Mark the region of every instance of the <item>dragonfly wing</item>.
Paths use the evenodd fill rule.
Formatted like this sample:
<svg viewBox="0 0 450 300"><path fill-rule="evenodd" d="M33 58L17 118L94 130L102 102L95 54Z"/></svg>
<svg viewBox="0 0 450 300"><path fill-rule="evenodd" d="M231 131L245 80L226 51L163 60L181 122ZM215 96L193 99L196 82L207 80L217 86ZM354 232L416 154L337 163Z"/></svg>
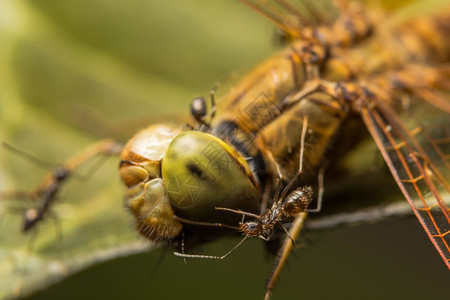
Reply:
<svg viewBox="0 0 450 300"><path fill-rule="evenodd" d="M433 122L425 126L421 117L415 115L409 110L406 124L398 114L382 102L376 101L375 106L363 108L361 112L362 119L382 154L394 178L415 214L446 264L450 268L450 231L449 186L448 180L450 167L449 168L450 126L448 114L437 110L432 114Z"/></svg>

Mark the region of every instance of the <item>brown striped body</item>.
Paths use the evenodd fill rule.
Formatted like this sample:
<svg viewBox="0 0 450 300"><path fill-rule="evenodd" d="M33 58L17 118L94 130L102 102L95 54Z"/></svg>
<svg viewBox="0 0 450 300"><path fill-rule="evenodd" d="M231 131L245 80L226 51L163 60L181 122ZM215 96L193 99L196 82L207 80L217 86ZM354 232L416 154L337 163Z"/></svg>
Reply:
<svg viewBox="0 0 450 300"><path fill-rule="evenodd" d="M315 179L329 148L333 146L343 125L354 112L351 103L341 112L323 107L323 103L333 105L334 98L320 91L309 96L309 101L301 101L292 107L284 108L284 102L293 94L302 88L306 80L306 65L302 58L302 49L311 41L295 40L287 48L266 61L249 74L225 96L218 101L218 116L212 121L213 133L237 148L244 156L253 158L253 170L261 177L275 177L274 171L264 154L266 150L270 151L281 168L284 178L291 178L297 172L300 135L302 130L301 124L304 116L308 116L310 134L307 138L305 153L304 178L310 182ZM394 25L376 27L376 32L363 42L349 48L336 45L320 45L320 41L314 41L328 54L320 65L322 79L338 82L345 82L355 80L373 82L381 89L388 88L388 93L400 93L403 87L395 87L396 74L407 72L411 66L420 64L437 65L448 62L450 54L450 44L446 36L450 34L450 12L446 14L441 12L437 16L433 14ZM435 84L433 76L428 76L428 86ZM351 131L342 134L353 135ZM378 19L379 24L385 22ZM423 82L413 82L419 85ZM393 106L398 104L388 103Z"/></svg>

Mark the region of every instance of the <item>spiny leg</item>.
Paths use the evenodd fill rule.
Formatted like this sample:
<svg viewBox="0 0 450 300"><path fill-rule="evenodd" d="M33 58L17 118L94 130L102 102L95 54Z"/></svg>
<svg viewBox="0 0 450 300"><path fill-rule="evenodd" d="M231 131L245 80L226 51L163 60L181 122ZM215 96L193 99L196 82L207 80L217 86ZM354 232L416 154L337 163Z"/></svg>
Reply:
<svg viewBox="0 0 450 300"><path fill-rule="evenodd" d="M297 239L302 228L307 216L307 213L303 212L296 215L296 216L289 231L283 226L283 228L286 232L286 237L281 248L278 253L276 261L268 282L266 289L265 299L269 299L272 291L276 283L278 277L290 252L294 246ZM297 173L288 184L283 191L281 195L280 199L284 199L288 192L291 187L302 173L305 142L308 124L308 118L304 117L303 121L303 125L300 144L300 150L299 169Z"/></svg>
<svg viewBox="0 0 450 300"><path fill-rule="evenodd" d="M271 294L283 267L290 253L293 248L296 241L302 229L308 213L301 213L296 216L294 221L289 231L289 237L286 237L281 248L278 253L277 258L269 278L268 282L266 286L266 291L264 299L266 300L270 299Z"/></svg>
<svg viewBox="0 0 450 300"><path fill-rule="evenodd" d="M215 84L215 86L210 90L210 94L211 108L209 114L205 117L208 118L211 122L214 118L216 113L217 108L216 106L215 95L220 86L222 85L222 81L220 81Z"/></svg>
<svg viewBox="0 0 450 300"><path fill-rule="evenodd" d="M326 170L327 164L327 162L325 162L320 169L318 175L318 192L317 203L317 207L312 209L307 209L306 212L312 213L316 213L321 211L323 201L324 187L324 175Z"/></svg>

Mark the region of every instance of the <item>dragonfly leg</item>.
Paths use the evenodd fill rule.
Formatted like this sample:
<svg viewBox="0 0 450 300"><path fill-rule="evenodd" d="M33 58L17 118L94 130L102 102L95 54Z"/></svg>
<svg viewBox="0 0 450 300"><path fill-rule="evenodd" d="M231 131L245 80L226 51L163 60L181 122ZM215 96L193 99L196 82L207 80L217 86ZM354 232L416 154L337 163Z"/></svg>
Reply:
<svg viewBox="0 0 450 300"><path fill-rule="evenodd" d="M287 237L288 238L290 239L293 245L295 245L295 243L294 239L290 236L289 232L285 226L280 222L278 222L278 223L285 232Z"/></svg>
<svg viewBox="0 0 450 300"><path fill-rule="evenodd" d="M324 187L324 176L327 165L327 163L324 163L320 169L318 175L318 190L317 207L315 208L310 209L306 209L306 212L312 213L316 213L321 211L323 201Z"/></svg>
<svg viewBox="0 0 450 300"><path fill-rule="evenodd" d="M323 109L343 119L348 116L349 107L348 103L342 100L342 95L338 91L340 90L341 86L337 83L319 79L312 79L307 81L306 81L302 88L301 88L295 93L284 99L282 105L282 110L286 110L296 105L302 101L310 101L318 105ZM319 92L330 96L328 100L320 99L316 97L308 97L311 95Z"/></svg>
<svg viewBox="0 0 450 300"><path fill-rule="evenodd" d="M279 251L275 263L271 272L269 278L268 282L266 286L265 300L270 299L271 294L283 267L290 253L293 248L296 241L302 229L308 213L301 213L296 216L288 235L285 239L282 246Z"/></svg>
<svg viewBox="0 0 450 300"><path fill-rule="evenodd" d="M211 89L210 94L210 96L211 108L208 116L207 116L211 122L213 120L215 116L216 110L215 94L219 87L221 86L222 82L220 81L215 84L215 86Z"/></svg>

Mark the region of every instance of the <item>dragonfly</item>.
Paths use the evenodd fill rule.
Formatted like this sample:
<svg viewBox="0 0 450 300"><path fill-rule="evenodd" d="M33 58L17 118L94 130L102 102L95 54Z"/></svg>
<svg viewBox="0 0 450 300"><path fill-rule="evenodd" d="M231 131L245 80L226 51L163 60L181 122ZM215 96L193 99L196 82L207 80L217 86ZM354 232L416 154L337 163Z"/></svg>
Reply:
<svg viewBox="0 0 450 300"><path fill-rule="evenodd" d="M432 177L439 182L445 181L445 173L440 180L438 175L437 177L438 172L433 170L433 164L432 160L427 158L423 153L415 153L413 152L416 158L420 158L420 159L423 163L423 165L426 165L427 171L427 172L426 172L422 171L423 175L424 176L428 174L429 171L431 174L436 174ZM333 94L332 88L334 89L335 87L330 88L330 86L325 85L321 83L320 86L312 86L307 88L311 88L308 91L310 92L315 90L313 89L321 89L327 93L333 95L337 98L339 98L339 95L335 94ZM384 145L381 146L382 149L387 149L390 151L401 151L404 147L400 144L393 144L390 146L394 149L388 149L388 147ZM402 131L403 130L392 128L386 129L390 123L385 126L384 125L384 129L388 130L383 132L386 136L381 137L387 139L387 134L385 133L388 132L399 130L401 133ZM362 92L357 90L361 88L362 87L356 86L348 85L344 88L350 89L354 88L353 92L356 94ZM425 180L418 177L414 177L416 178L411 178L406 180L411 180L410 184L414 184L412 181L416 180L418 182L421 180ZM369 128L379 128L383 127L379 123L377 123L371 127L368 125ZM297 99L302 99L307 96L306 94L304 95L296 95ZM381 139L379 135L381 134L378 132L374 132L376 133L371 133L376 137L377 135L379 139ZM412 135L413 139L415 138L415 134L417 134L413 132L411 133L408 131L404 131ZM378 91L377 91L373 92L375 97L381 95L376 93L382 93ZM372 111L367 111L369 112L365 112L370 116L368 117L372 116ZM370 121L366 115L366 124ZM378 120L378 122L386 122L386 120L380 119L382 120ZM375 80L380 80L381 82L384 78L378 78ZM395 77L395 75L400 76L400 72L397 74L393 74ZM386 141L381 140L382 143L386 143ZM258 11L263 11L263 9L259 9ZM296 101L294 96L294 98L293 103ZM288 102L288 105L294 105L294 104L289 104ZM366 89L370 90L370 87ZM365 113L361 113L362 116ZM394 168L398 169L398 166ZM407 75L405 78L408 79ZM385 83L379 83L381 84L379 85L383 84ZM365 91L363 89L363 92L367 92ZM425 77L425 79L429 79L427 78ZM401 179L399 180L403 180L405 179ZM405 183L402 184L406 185ZM409 72L404 72L407 73ZM214 128L214 123L213 126ZM293 147L295 146L290 146ZM250 210L252 209L247 209ZM158 235L160 234L159 232Z"/></svg>

